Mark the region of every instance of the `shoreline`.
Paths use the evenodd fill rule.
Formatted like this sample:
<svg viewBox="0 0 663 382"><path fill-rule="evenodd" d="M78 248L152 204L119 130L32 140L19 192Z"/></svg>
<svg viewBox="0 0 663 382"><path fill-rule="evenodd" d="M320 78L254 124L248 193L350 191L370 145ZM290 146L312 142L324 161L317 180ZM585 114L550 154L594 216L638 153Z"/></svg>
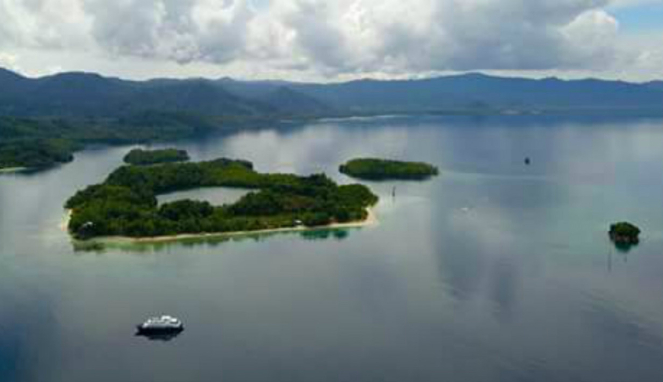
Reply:
<svg viewBox="0 0 663 382"><path fill-rule="evenodd" d="M73 211L70 209L65 209L65 215L62 219L59 226L61 230L67 233L68 235L68 229L70 221L72 217Z"/></svg>
<svg viewBox="0 0 663 382"><path fill-rule="evenodd" d="M360 228L377 225L379 223L373 207L365 209L369 213L366 219L362 221L343 223L335 223L323 226L313 227L300 226L250 231L221 232L215 233L187 234L173 235L153 237L143 237L137 238L118 236L111 236L99 237L84 241L75 239L74 242L89 244L149 244L173 242L187 240L245 236L280 233L299 232L303 232L321 230L329 230L349 228ZM66 215L62 222L61 227L67 234L70 218L71 220L72 210L66 210Z"/></svg>
<svg viewBox="0 0 663 382"><path fill-rule="evenodd" d="M0 170L0 174L6 174L15 173L27 170L29 168L23 167L11 167L9 168L1 168Z"/></svg>

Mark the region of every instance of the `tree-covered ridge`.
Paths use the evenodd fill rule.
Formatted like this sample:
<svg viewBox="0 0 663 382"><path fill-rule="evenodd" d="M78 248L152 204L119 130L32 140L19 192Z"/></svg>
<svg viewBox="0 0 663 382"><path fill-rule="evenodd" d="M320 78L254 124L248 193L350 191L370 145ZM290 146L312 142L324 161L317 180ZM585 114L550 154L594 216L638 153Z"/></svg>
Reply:
<svg viewBox="0 0 663 382"><path fill-rule="evenodd" d="M105 77L92 73L64 73L38 78L28 78L0 69L0 115L41 117L45 116L76 117L86 116L115 117L143 111L184 112L209 116L246 116L307 117L362 114L429 113L496 114L504 112L565 112L626 114L641 113L660 115L663 102L663 87L658 83L630 83L622 81L509 78L472 73L414 80L376 80L368 79L329 84L274 81L238 81L227 78L219 80L198 79L133 81Z"/></svg>
<svg viewBox="0 0 663 382"><path fill-rule="evenodd" d="M323 174L304 177L290 174L263 174L256 172L250 162L225 159L219 159L214 161L195 163L174 163L150 166L123 166L112 173L105 182L80 191L66 202L66 207L73 211L68 230L77 238L86 239L103 236L151 237L168 235L233 232L295 227L300 224L314 226L365 220L367 216L367 208L377 203L378 198L364 185L338 185ZM158 205L156 195L164 193L203 187L223 187L249 187L255 190L231 205L213 206L207 202L184 200Z"/></svg>
<svg viewBox="0 0 663 382"><path fill-rule="evenodd" d="M195 136L219 129L220 121L181 113L167 113L146 112L115 119L91 118L24 118L0 117L0 168L15 167L41 168L73 160L73 153L88 144L127 144L169 140Z"/></svg>
<svg viewBox="0 0 663 382"><path fill-rule="evenodd" d="M190 158L188 154L185 150L180 150L169 148L170 149L151 150L135 149L130 151L123 159L125 163L135 165L148 165L165 163L176 162L181 162L188 161Z"/></svg>
<svg viewBox="0 0 663 382"><path fill-rule="evenodd" d="M356 178L370 180L423 180L439 174L438 168L430 164L419 162L410 162L369 158L361 158L359 159L354 159L340 166L340 172Z"/></svg>
<svg viewBox="0 0 663 382"><path fill-rule="evenodd" d="M57 163L66 163L73 160L73 151L77 149L78 145L74 142L62 139L40 139L35 141L18 141L7 144L0 143L0 169L17 167L24 168L41 168L50 166Z"/></svg>

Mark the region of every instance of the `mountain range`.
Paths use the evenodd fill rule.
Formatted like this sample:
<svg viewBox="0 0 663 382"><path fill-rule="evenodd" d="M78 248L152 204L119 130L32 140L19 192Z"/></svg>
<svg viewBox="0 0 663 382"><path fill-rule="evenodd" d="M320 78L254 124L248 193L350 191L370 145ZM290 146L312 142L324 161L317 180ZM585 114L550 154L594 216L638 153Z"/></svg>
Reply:
<svg viewBox="0 0 663 382"><path fill-rule="evenodd" d="M340 83L303 83L280 81L242 81L225 78L216 80L204 79L156 79L145 81L132 81L81 72L63 73L37 78L29 78L5 69L0 69L0 115L20 117L120 117L142 112L181 112L214 117L311 117L378 113L497 112L587 112L617 112L624 111L663 112L663 80L643 84L592 79L579 80L508 78L474 73L417 80L362 80Z"/></svg>

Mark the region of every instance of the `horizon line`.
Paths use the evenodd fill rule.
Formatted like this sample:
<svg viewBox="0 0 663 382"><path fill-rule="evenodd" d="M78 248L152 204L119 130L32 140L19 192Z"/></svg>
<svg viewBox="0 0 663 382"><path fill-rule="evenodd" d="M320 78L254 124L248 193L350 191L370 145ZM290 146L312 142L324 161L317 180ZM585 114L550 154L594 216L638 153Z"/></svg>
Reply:
<svg viewBox="0 0 663 382"><path fill-rule="evenodd" d="M198 76L184 77L154 77L143 79L132 79L118 76L108 75L98 72L82 70L60 71L51 74L36 76L30 76L15 70L0 65L0 70L12 73L22 78L30 80L37 80L64 75L72 74L89 75L98 76L107 79L111 79L129 82L174 81L206 81L215 82L227 80L241 82L254 83L267 82L303 85L326 85L343 84L366 81L379 82L413 82L458 77L481 76L488 78L539 81L550 81L571 82L594 81L629 84L636 85L645 85L661 81L663 81L663 79L657 79L641 81L631 81L623 79L611 79L591 76L587 77L569 79L556 76L534 76L530 77L521 75L510 76L501 74L493 74L486 70L477 70L434 75L421 77L399 78L390 78L364 77L350 80L328 81L330 82L318 81L303 81L271 78L257 79L248 79L229 76L224 76L215 78L211 77Z"/></svg>

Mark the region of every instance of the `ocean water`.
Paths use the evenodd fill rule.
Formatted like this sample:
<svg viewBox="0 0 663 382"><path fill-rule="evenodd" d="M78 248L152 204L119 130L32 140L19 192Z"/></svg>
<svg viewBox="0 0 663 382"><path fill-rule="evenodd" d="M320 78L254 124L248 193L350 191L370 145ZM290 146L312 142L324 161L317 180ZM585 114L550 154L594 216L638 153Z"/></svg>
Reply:
<svg viewBox="0 0 663 382"><path fill-rule="evenodd" d="M139 381L311 382L366 381L547 381L655 382L663 378L663 120L532 116L490 117L389 117L295 124L168 145L188 150L195 161L224 156L252 160L259 171L309 173L325 172L343 184L356 181L338 173L338 165L353 157L370 156L426 161L439 166L442 175L426 182L366 182L380 197L377 225L359 229L299 233L115 247L92 251L76 250L62 227L64 201L79 188L104 180L131 147L96 148L77 153L75 162L41 173L0 175L0 382ZM147 317L165 312L183 319L187 330L168 341L154 341L134 336L134 326ZM610 222L630 220L643 228L642 244L626 252L616 250L606 235ZM222 189L166 196L200 198L221 203L237 199L238 194Z"/></svg>

